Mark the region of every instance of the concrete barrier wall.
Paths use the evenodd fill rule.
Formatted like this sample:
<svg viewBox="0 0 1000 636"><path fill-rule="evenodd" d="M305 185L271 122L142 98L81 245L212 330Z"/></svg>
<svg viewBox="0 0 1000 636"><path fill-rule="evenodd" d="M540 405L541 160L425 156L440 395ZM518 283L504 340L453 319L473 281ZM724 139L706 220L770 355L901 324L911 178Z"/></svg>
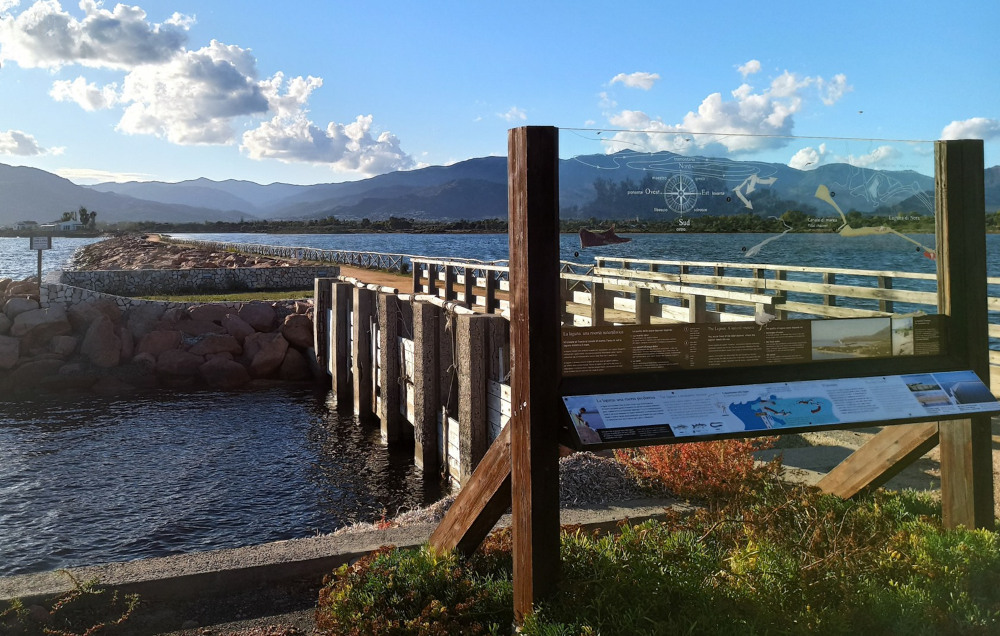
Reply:
<svg viewBox="0 0 1000 636"><path fill-rule="evenodd" d="M340 273L337 265L264 268L234 268L168 270L156 269L140 270L62 271L59 282L63 284L118 296L137 296L159 294L203 293L266 290L312 289L316 278L336 276Z"/></svg>
<svg viewBox="0 0 1000 636"><path fill-rule="evenodd" d="M328 324L316 330L318 358L326 363L339 406L350 405L360 421L379 421L384 444L413 444L415 463L429 475L448 474L456 483L465 483L509 416L509 321L498 315L475 314L454 306L445 307L409 294L397 294L332 279L316 280L316 316L328 316Z"/></svg>

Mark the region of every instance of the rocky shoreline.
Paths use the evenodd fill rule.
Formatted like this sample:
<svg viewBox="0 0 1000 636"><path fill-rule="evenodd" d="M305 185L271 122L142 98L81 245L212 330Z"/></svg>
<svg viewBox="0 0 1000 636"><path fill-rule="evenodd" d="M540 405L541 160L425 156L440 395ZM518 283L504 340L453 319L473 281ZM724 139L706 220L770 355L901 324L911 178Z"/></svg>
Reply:
<svg viewBox="0 0 1000 636"><path fill-rule="evenodd" d="M37 278L0 281L0 395L18 395L28 390L53 391L89 390L102 394L112 394L139 388L174 387L237 389L258 380L309 381L322 376L313 349L313 306L311 301L296 301L196 304L180 307L150 302L124 311L114 302L104 298L76 304L40 305ZM72 267L101 269L280 267L288 264L277 259L208 251L128 236L92 244L75 254Z"/></svg>

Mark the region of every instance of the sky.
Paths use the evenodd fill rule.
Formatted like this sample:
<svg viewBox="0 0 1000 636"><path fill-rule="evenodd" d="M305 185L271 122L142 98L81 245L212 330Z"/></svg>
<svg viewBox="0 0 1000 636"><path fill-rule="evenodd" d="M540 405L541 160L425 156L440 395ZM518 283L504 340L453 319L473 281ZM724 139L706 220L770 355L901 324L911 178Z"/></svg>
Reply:
<svg viewBox="0 0 1000 636"><path fill-rule="evenodd" d="M987 167L1000 163L1000 2L743 2L476 2L185 0L140 0L140 4L0 0L0 163L41 168L82 184L110 181L181 181L200 177L303 184L328 183L506 153L508 129L528 125L561 127L561 154L639 149L776 161L806 170L832 161L927 170L929 144L898 144L880 140L985 139ZM914 147L923 158L902 158L899 149Z"/></svg>

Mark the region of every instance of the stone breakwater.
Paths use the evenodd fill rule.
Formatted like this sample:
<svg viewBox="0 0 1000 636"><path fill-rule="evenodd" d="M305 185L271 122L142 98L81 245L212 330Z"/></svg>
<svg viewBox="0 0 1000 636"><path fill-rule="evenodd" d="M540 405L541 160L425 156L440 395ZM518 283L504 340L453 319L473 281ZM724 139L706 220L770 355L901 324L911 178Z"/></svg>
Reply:
<svg viewBox="0 0 1000 636"><path fill-rule="evenodd" d="M79 303L39 303L37 279L18 281L2 279L0 289L0 395L13 395L23 390L92 390L99 393L116 393L132 388L175 387L207 387L233 390L259 378L301 382L320 376L313 347L313 308L311 302L295 301L183 305L149 302L122 307L111 298L96 296Z"/></svg>

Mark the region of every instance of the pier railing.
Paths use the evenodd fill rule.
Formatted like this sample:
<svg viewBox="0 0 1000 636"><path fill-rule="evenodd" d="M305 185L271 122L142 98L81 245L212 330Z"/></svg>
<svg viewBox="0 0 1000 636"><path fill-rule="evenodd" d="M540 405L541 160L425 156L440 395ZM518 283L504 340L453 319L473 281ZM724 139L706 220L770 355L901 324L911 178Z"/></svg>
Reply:
<svg viewBox="0 0 1000 636"><path fill-rule="evenodd" d="M799 317L871 317L920 312L933 313L937 308L936 275L927 273L824 268L736 263L597 258L594 265L562 261L564 322L581 326L615 323L655 324L685 322L720 322ZM506 307L506 293L509 289L509 272L505 266L474 266L464 262L413 258L413 292L432 294L489 313L502 312ZM1000 297L990 305L1000 311ZM1000 336L1000 324L995 335Z"/></svg>

